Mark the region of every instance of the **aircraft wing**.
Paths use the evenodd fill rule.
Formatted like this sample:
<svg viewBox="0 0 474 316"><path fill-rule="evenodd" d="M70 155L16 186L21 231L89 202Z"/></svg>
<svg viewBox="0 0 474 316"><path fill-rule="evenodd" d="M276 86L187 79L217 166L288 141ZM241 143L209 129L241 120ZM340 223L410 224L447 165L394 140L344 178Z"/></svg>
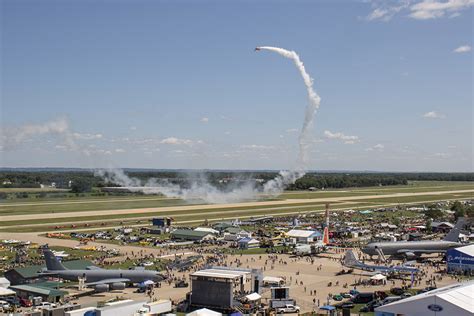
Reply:
<svg viewBox="0 0 474 316"><path fill-rule="evenodd" d="M418 254L434 253L438 253L445 252L445 250L421 249L400 249L396 252L399 254L403 254L407 256L408 257L412 257Z"/></svg>
<svg viewBox="0 0 474 316"><path fill-rule="evenodd" d="M122 278L114 278L112 279L104 279L100 281L95 282L85 283L85 285L89 286L93 286L103 284L109 284L121 282L122 283L127 283L132 281L130 279Z"/></svg>

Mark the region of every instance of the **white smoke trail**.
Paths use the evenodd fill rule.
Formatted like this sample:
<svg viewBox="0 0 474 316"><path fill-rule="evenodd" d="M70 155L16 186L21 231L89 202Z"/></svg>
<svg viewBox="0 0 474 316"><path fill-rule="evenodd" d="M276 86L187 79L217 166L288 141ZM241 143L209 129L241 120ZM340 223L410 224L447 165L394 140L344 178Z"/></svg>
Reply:
<svg viewBox="0 0 474 316"><path fill-rule="evenodd" d="M286 186L293 183L298 179L304 176L308 157L308 141L310 130L313 124L316 111L317 111L320 105L321 97L313 90L313 80L308 73L307 73L303 63L295 51L289 51L282 48L264 46L257 49L258 50L266 50L275 52L286 58L292 59L302 77L306 87L309 101L305 114L303 125L299 137L299 149L298 162L296 168L290 171L283 171L274 179L267 182L264 186L264 193L277 194L282 192Z"/></svg>
<svg viewBox="0 0 474 316"><path fill-rule="evenodd" d="M209 203L226 203L239 202L245 200L255 199L258 193L254 183L249 181L242 185L224 191L210 184L203 174L198 181L194 180L190 182L187 188L158 179L151 179L143 186L142 182L138 179L129 177L122 170L112 169L107 170L100 170L96 174L111 182L115 183L127 188L132 191L139 191L148 194L159 193L169 197L175 197L187 200L202 200ZM280 171L278 176L264 184L263 191L266 194L276 195L281 193L287 186L304 176L307 162L308 140L310 129L313 124L314 116L320 104L320 97L313 89L313 80L306 71L303 63L300 59L296 52L274 47L268 47L259 47L259 50L266 50L275 52L293 61L298 69L304 81L308 95L309 103L306 109L304 122L299 137L299 153L296 168L288 171Z"/></svg>

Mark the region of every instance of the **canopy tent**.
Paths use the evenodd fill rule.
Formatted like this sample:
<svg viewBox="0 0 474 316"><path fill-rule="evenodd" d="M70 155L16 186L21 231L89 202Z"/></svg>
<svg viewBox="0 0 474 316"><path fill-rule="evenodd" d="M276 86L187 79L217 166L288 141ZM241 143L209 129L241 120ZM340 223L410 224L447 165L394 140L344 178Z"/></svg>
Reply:
<svg viewBox="0 0 474 316"><path fill-rule="evenodd" d="M261 299L261 295L260 295L257 293L252 293L250 294L245 296L248 301L256 301L260 299Z"/></svg>
<svg viewBox="0 0 474 316"><path fill-rule="evenodd" d="M190 313L186 314L186 316L222 316L222 313L217 312L210 310L206 308L202 308L202 309L197 310Z"/></svg>
<svg viewBox="0 0 474 316"><path fill-rule="evenodd" d="M263 282L266 283L274 283L276 284L281 283L285 280L282 279L284 278L276 277L267 276L263 278Z"/></svg>
<svg viewBox="0 0 474 316"><path fill-rule="evenodd" d="M370 278L371 280L375 280L379 281L382 280L387 279L387 277L381 274L376 274L371 277Z"/></svg>
<svg viewBox="0 0 474 316"><path fill-rule="evenodd" d="M6 288L0 287L0 297L7 296L15 295L16 293L16 292Z"/></svg>

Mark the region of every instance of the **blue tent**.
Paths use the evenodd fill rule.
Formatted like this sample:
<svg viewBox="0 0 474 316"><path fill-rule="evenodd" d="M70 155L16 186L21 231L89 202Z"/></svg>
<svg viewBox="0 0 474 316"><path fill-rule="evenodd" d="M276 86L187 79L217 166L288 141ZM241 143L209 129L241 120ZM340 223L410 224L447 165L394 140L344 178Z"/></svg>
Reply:
<svg viewBox="0 0 474 316"><path fill-rule="evenodd" d="M322 310L324 310L331 311L336 309L336 307L331 305L325 305L319 308Z"/></svg>

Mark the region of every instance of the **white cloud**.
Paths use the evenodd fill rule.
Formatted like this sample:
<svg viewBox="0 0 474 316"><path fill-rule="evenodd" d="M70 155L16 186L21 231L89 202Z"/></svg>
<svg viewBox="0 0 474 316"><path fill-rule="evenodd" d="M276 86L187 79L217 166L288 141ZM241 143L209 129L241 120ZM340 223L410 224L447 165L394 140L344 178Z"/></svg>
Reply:
<svg viewBox="0 0 474 316"><path fill-rule="evenodd" d="M433 154L433 156L434 158L445 159L452 157L452 154L448 153L437 153Z"/></svg>
<svg viewBox="0 0 474 316"><path fill-rule="evenodd" d="M204 123L208 123L209 122L209 118L208 117L204 117L199 120Z"/></svg>
<svg viewBox="0 0 474 316"><path fill-rule="evenodd" d="M297 128L290 128L292 129L287 129L286 132L289 133L295 133L299 131Z"/></svg>
<svg viewBox="0 0 474 316"><path fill-rule="evenodd" d="M357 136L352 136L346 135L340 132L336 132L334 133L327 130L325 131L324 132L324 136L328 139L334 139L343 141L346 144L354 144L360 141L359 137Z"/></svg>
<svg viewBox="0 0 474 316"><path fill-rule="evenodd" d="M79 133L73 133L73 135L76 139L85 140L92 140L104 138L102 134L97 134Z"/></svg>
<svg viewBox="0 0 474 316"><path fill-rule="evenodd" d="M463 10L469 9L469 8L474 5L474 0L449 0L445 1L429 0L371 0L367 1L371 4L372 10L370 14L365 19L369 21L390 21L396 14L407 14L408 17L419 20L425 20L445 17L452 18L459 16Z"/></svg>
<svg viewBox="0 0 474 316"><path fill-rule="evenodd" d="M181 139L174 137L169 137L160 141L161 144L174 145L192 145L193 142L191 140L187 139Z"/></svg>
<svg viewBox="0 0 474 316"><path fill-rule="evenodd" d="M462 45L464 46L460 46L453 50L454 53L465 53L471 51L471 46L467 45Z"/></svg>
<svg viewBox="0 0 474 316"><path fill-rule="evenodd" d="M121 148L119 148L115 149L115 152L118 153L124 153L125 151L125 150Z"/></svg>
<svg viewBox="0 0 474 316"><path fill-rule="evenodd" d="M423 115L424 118L435 119L441 119L445 118L445 115L443 114L441 114L435 111L431 111L424 114Z"/></svg>
<svg viewBox="0 0 474 316"><path fill-rule="evenodd" d="M377 144L373 146L366 149L366 151L383 151L385 147L383 144Z"/></svg>
<svg viewBox="0 0 474 316"><path fill-rule="evenodd" d="M241 148L244 149L255 149L260 150L273 149L276 147L272 146L260 145L253 144L251 145L242 145Z"/></svg>
<svg viewBox="0 0 474 316"><path fill-rule="evenodd" d="M457 14L461 11L469 8L474 5L474 1L470 0L454 0L442 1L424 0L411 6L410 9L411 13L408 15L412 18L422 20L432 19L439 18L447 16L452 17Z"/></svg>
<svg viewBox="0 0 474 316"><path fill-rule="evenodd" d="M134 131L138 129L137 128L136 126L130 126L130 130Z"/></svg>
<svg viewBox="0 0 474 316"><path fill-rule="evenodd" d="M391 20L393 16L394 16L401 11L409 7L410 3L410 0L395 1L378 0L370 2L373 9L372 11L365 19L369 21L382 21L386 22Z"/></svg>

